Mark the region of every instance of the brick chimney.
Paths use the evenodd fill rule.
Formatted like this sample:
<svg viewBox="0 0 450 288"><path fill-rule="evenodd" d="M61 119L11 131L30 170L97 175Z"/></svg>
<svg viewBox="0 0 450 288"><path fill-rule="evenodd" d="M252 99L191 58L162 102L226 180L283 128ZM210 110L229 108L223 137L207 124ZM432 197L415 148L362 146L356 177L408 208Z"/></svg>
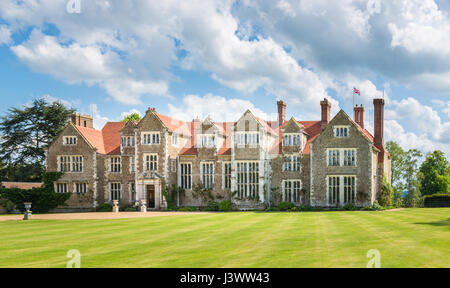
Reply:
<svg viewBox="0 0 450 288"><path fill-rule="evenodd" d="M278 108L278 120L279 126L282 126L286 118L286 103L283 101L281 100L277 102Z"/></svg>
<svg viewBox="0 0 450 288"><path fill-rule="evenodd" d="M331 102L330 104L326 98L324 98L324 100L320 102L321 108L321 130L324 130L328 124L330 120Z"/></svg>
<svg viewBox="0 0 450 288"><path fill-rule="evenodd" d="M374 99L373 104L374 102L374 145L380 149L383 149L384 141L384 107L385 103L384 99Z"/></svg>
<svg viewBox="0 0 450 288"><path fill-rule="evenodd" d="M357 103L356 107L354 107L354 121L358 124L364 129L364 108L362 104L361 104L360 108Z"/></svg>
<svg viewBox="0 0 450 288"><path fill-rule="evenodd" d="M89 115L85 115L77 113L73 113L71 117L71 122L76 126L78 126L88 128L93 128L93 118Z"/></svg>

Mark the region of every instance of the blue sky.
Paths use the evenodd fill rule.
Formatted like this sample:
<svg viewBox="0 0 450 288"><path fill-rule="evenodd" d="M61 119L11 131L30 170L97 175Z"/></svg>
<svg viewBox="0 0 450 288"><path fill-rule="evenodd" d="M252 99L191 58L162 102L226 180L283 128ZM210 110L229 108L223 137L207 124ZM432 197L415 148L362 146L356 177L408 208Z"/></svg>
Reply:
<svg viewBox="0 0 450 288"><path fill-rule="evenodd" d="M51 101L59 100L83 113L93 114L98 129L107 121L117 121L127 113L138 111L143 114L148 107L156 107L159 112L187 120L197 116L204 118L208 115L218 121L233 121L248 108L264 118L273 118L276 111L276 101L281 98L287 102L288 114L300 120L317 120L320 116L319 101L326 97L332 102L334 114L341 108L352 116L352 87L356 86L362 93L355 100L366 107L366 125L371 132L373 125L372 98L386 97L386 140L398 141L405 149L416 148L428 153L437 148L450 154L450 6L447 1L422 0L398 1L364 0L327 0L191 1L169 1L69 0L1 0L0 6L0 94L3 100L0 115L4 115L9 107L27 104L33 99L44 97ZM79 14L76 6L66 9L69 2L80 4Z"/></svg>

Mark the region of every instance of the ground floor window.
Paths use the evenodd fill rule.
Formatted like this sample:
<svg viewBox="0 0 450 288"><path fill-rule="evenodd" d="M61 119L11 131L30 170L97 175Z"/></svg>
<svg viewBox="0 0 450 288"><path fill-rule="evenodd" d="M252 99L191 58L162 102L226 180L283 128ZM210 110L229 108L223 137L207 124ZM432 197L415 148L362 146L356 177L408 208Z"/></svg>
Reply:
<svg viewBox="0 0 450 288"><path fill-rule="evenodd" d="M203 188L206 189L211 189L213 188L214 178L214 163L202 163L202 178Z"/></svg>
<svg viewBox="0 0 450 288"><path fill-rule="evenodd" d="M224 185L223 185L225 189L231 189L231 166L232 168L231 163L224 163L223 166L223 177Z"/></svg>
<svg viewBox="0 0 450 288"><path fill-rule="evenodd" d="M239 198L248 198L255 199L259 193L259 163L253 162L238 162L237 165L237 190Z"/></svg>
<svg viewBox="0 0 450 288"><path fill-rule="evenodd" d="M56 186L56 192L59 193L68 193L68 184L66 183L57 183Z"/></svg>
<svg viewBox="0 0 450 288"><path fill-rule="evenodd" d="M134 182L130 183L129 182L130 198L130 202L136 201L136 186Z"/></svg>
<svg viewBox="0 0 450 288"><path fill-rule="evenodd" d="M192 187L192 164L190 163L181 163L181 188L184 189L191 189Z"/></svg>
<svg viewBox="0 0 450 288"><path fill-rule="evenodd" d="M110 199L111 201L115 200L119 201L121 198L122 184L120 183L110 183Z"/></svg>
<svg viewBox="0 0 450 288"><path fill-rule="evenodd" d="M355 181L356 177L352 176L345 176L344 178L343 176L344 184L344 202L345 204L349 203L353 204L355 203L356 191Z"/></svg>
<svg viewBox="0 0 450 288"><path fill-rule="evenodd" d="M283 201L286 202L300 203L301 182L300 180L284 180L283 183Z"/></svg>
<svg viewBox="0 0 450 288"><path fill-rule="evenodd" d="M354 204L356 199L356 176L328 176L328 196L327 194L328 200L328 205L349 204Z"/></svg>
<svg viewBox="0 0 450 288"><path fill-rule="evenodd" d="M74 186L75 190L74 188L75 193L80 193L78 194L82 193L83 194L87 192L87 183L75 183Z"/></svg>

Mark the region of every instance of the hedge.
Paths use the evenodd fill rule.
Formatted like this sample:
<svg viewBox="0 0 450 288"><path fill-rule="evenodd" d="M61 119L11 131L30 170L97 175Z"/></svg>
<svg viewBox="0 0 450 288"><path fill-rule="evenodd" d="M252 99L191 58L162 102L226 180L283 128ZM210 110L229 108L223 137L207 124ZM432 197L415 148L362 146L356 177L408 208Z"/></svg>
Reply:
<svg viewBox="0 0 450 288"><path fill-rule="evenodd" d="M428 195L424 196L424 207L432 208L439 207L450 207L450 194L435 194L431 195Z"/></svg>

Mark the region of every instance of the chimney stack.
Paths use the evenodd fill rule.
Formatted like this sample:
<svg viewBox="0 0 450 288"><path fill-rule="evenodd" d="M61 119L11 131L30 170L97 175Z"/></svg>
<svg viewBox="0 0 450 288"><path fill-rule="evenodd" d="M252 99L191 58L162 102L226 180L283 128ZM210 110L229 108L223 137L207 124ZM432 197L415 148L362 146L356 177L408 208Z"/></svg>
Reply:
<svg viewBox="0 0 450 288"><path fill-rule="evenodd" d="M359 108L357 104L355 108L354 106L354 121L358 124L364 129L364 108L362 104L361 105Z"/></svg>
<svg viewBox="0 0 450 288"><path fill-rule="evenodd" d="M379 148L383 148L384 142L384 107L385 103L384 99L374 99L373 104L374 102L374 142L375 146Z"/></svg>
<svg viewBox="0 0 450 288"><path fill-rule="evenodd" d="M321 130L324 130L328 124L330 120L331 102L330 104L326 98L324 98L324 100L320 102L321 106Z"/></svg>
<svg viewBox="0 0 450 288"><path fill-rule="evenodd" d="M281 126L283 125L286 118L286 103L283 101L281 100L277 102L278 108L278 120L279 126Z"/></svg>
<svg viewBox="0 0 450 288"><path fill-rule="evenodd" d="M93 128L93 118L89 115L83 115L78 113L74 113L71 117L71 122L76 126L88 128Z"/></svg>

